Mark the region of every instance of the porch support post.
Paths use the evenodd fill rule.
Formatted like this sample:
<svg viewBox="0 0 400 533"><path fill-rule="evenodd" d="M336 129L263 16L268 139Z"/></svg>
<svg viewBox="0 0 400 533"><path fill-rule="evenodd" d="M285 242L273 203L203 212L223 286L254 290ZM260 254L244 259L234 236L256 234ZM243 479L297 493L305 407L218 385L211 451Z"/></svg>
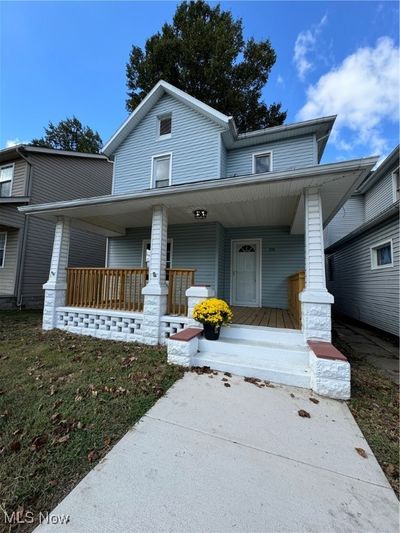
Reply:
<svg viewBox="0 0 400 533"><path fill-rule="evenodd" d="M305 339L316 339L331 342L331 306L334 300L332 295L328 292L326 287L324 249L322 208L320 194L318 188L310 188L305 190L304 196L305 206L305 262L306 266L305 275L305 288L299 296L301 302L302 318L302 328Z"/></svg>
<svg viewBox="0 0 400 533"><path fill-rule="evenodd" d="M188 317L190 320L187 326L194 327L203 327L200 323L193 319L193 311L196 305L206 299L215 297L215 293L214 289L208 286L193 286L187 289L185 294L188 300Z"/></svg>
<svg viewBox="0 0 400 533"><path fill-rule="evenodd" d="M155 345L159 344L161 340L160 334L161 330L161 317L166 314L167 304L168 288L166 282L167 235L167 228L168 224L167 215L167 209L163 206L153 206L150 252L149 271L149 277L147 285L141 290L144 297L144 305L142 331L142 342L146 344Z"/></svg>
<svg viewBox="0 0 400 533"><path fill-rule="evenodd" d="M66 269L68 265L68 261L70 241L70 219L65 217L58 217L56 224L50 268L49 277L48 281L42 286L45 291L43 315L43 330L55 329L57 321L57 308L65 305L67 285L67 274Z"/></svg>

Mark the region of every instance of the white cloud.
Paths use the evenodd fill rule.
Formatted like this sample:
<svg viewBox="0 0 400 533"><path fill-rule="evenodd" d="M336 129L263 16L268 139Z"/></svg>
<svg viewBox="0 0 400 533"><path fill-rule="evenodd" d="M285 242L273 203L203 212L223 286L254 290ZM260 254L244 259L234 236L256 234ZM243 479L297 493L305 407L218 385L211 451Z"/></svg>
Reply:
<svg viewBox="0 0 400 533"><path fill-rule="evenodd" d="M285 82L283 77L279 74L277 78L277 84L283 86L285 86Z"/></svg>
<svg viewBox="0 0 400 533"><path fill-rule="evenodd" d="M299 78L303 81L308 71L312 69L313 64L309 58L309 53L315 50L317 38L327 20L327 15L324 15L319 23L315 25L311 29L300 32L297 37L295 43L293 60L296 66Z"/></svg>
<svg viewBox="0 0 400 533"><path fill-rule="evenodd" d="M20 138L14 138L16 139L12 139L6 140L5 147L6 148L8 148L16 146L20 144L28 144L29 142L30 141L25 141L18 139Z"/></svg>
<svg viewBox="0 0 400 533"><path fill-rule="evenodd" d="M316 84L308 87L307 92L307 102L297 114L297 119L304 120L334 114L338 115L332 135L332 139L337 148L348 151L359 145L366 145L375 153L381 153L388 149L388 142L382 132L383 121L389 121L393 123L399 120L399 72L400 50L389 37L382 37L376 43L375 47L365 47L357 49L354 53L346 57L340 65L321 77Z"/></svg>

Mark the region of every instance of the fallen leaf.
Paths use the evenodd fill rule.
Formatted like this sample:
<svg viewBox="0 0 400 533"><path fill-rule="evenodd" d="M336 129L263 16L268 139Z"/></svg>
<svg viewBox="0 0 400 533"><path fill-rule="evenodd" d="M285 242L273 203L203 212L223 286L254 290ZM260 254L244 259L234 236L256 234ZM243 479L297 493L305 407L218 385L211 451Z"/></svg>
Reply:
<svg viewBox="0 0 400 533"><path fill-rule="evenodd" d="M228 379L224 377L221 379L221 381L226 382L228 381Z"/></svg>
<svg viewBox="0 0 400 533"><path fill-rule="evenodd" d="M306 418L311 418L311 414L306 411L302 409L298 411L298 415L301 417Z"/></svg>
<svg viewBox="0 0 400 533"><path fill-rule="evenodd" d="M58 438L55 442L56 444L60 444L64 443L68 441L70 437L69 434L67 434Z"/></svg>
<svg viewBox="0 0 400 533"><path fill-rule="evenodd" d="M30 446L33 451L38 451L47 443L48 439L49 438L45 435L39 435L35 437L34 437L31 442L31 446Z"/></svg>
<svg viewBox="0 0 400 533"><path fill-rule="evenodd" d="M10 450L14 453L16 453L20 451L21 447L21 443L18 441L13 441L10 445Z"/></svg>
<svg viewBox="0 0 400 533"><path fill-rule="evenodd" d="M56 390L53 384L50 388L50 396L53 396L56 392Z"/></svg>
<svg viewBox="0 0 400 533"><path fill-rule="evenodd" d="M232 377L232 374L229 372L224 372L224 375L228 377Z"/></svg>
<svg viewBox="0 0 400 533"><path fill-rule="evenodd" d="M295 395L292 393L290 393L290 396L293 398L295 398Z"/></svg>
<svg viewBox="0 0 400 533"><path fill-rule="evenodd" d="M103 440L105 446L110 446L111 442L111 437L109 436L105 436Z"/></svg>
<svg viewBox="0 0 400 533"><path fill-rule="evenodd" d="M225 382L224 385L226 387L231 387L231 385L230 384Z"/></svg>
<svg viewBox="0 0 400 533"><path fill-rule="evenodd" d="M355 449L358 454L362 457L366 459L368 456L367 457L367 452L362 448L360 448L356 447Z"/></svg>
<svg viewBox="0 0 400 533"><path fill-rule="evenodd" d="M58 485L58 480L54 479L52 480L51 481L50 479L49 484L54 487Z"/></svg>
<svg viewBox="0 0 400 533"><path fill-rule="evenodd" d="M61 419L61 415L60 413L56 413L51 416L51 420L53 423L57 422Z"/></svg>
<svg viewBox="0 0 400 533"><path fill-rule="evenodd" d="M96 450L92 450L88 453L87 458L89 463L91 463L95 461L97 459L98 455Z"/></svg>
<svg viewBox="0 0 400 533"><path fill-rule="evenodd" d="M319 400L315 398L311 397L309 399L312 403L317 404L319 404Z"/></svg>

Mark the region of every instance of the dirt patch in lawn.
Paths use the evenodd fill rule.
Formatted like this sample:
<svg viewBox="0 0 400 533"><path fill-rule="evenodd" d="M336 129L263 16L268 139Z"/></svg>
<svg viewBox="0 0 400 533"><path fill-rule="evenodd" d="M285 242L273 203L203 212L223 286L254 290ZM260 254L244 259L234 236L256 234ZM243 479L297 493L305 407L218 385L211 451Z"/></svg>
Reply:
<svg viewBox="0 0 400 533"><path fill-rule="evenodd" d="M22 519L50 511L164 393L184 373L180 367L167 365L165 348L149 347L136 344L98 340L90 337L76 336L59 331L41 332L41 314L37 312L1 312L0 317L0 506L0 531L10 529L4 525L3 514L5 510L10 517L14 511ZM26 523L14 527L19 531L31 531L35 525Z"/></svg>
<svg viewBox="0 0 400 533"><path fill-rule="evenodd" d="M399 497L399 393L397 385L380 373L377 369L362 358L352 346L341 339L333 331L333 344L347 356L351 364L352 373L351 382L352 389L351 393L352 397L348 403L349 407L395 492Z"/></svg>

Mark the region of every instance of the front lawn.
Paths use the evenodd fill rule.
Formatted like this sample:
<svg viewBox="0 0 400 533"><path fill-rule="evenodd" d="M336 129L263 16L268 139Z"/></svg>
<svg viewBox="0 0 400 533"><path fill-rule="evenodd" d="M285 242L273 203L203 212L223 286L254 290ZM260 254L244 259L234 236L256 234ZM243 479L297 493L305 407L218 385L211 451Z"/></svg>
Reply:
<svg viewBox="0 0 400 533"><path fill-rule="evenodd" d="M41 314L37 312L1 312L0 317L0 505L9 515L16 510L21 518L27 512L39 513L51 510L165 392L184 373L179 367L167 365L165 348L147 347L130 343L120 343L73 335L59 331L41 332ZM34 528L31 524L18 527L18 531L27 531ZM0 530L4 527L3 512L0 516Z"/></svg>

